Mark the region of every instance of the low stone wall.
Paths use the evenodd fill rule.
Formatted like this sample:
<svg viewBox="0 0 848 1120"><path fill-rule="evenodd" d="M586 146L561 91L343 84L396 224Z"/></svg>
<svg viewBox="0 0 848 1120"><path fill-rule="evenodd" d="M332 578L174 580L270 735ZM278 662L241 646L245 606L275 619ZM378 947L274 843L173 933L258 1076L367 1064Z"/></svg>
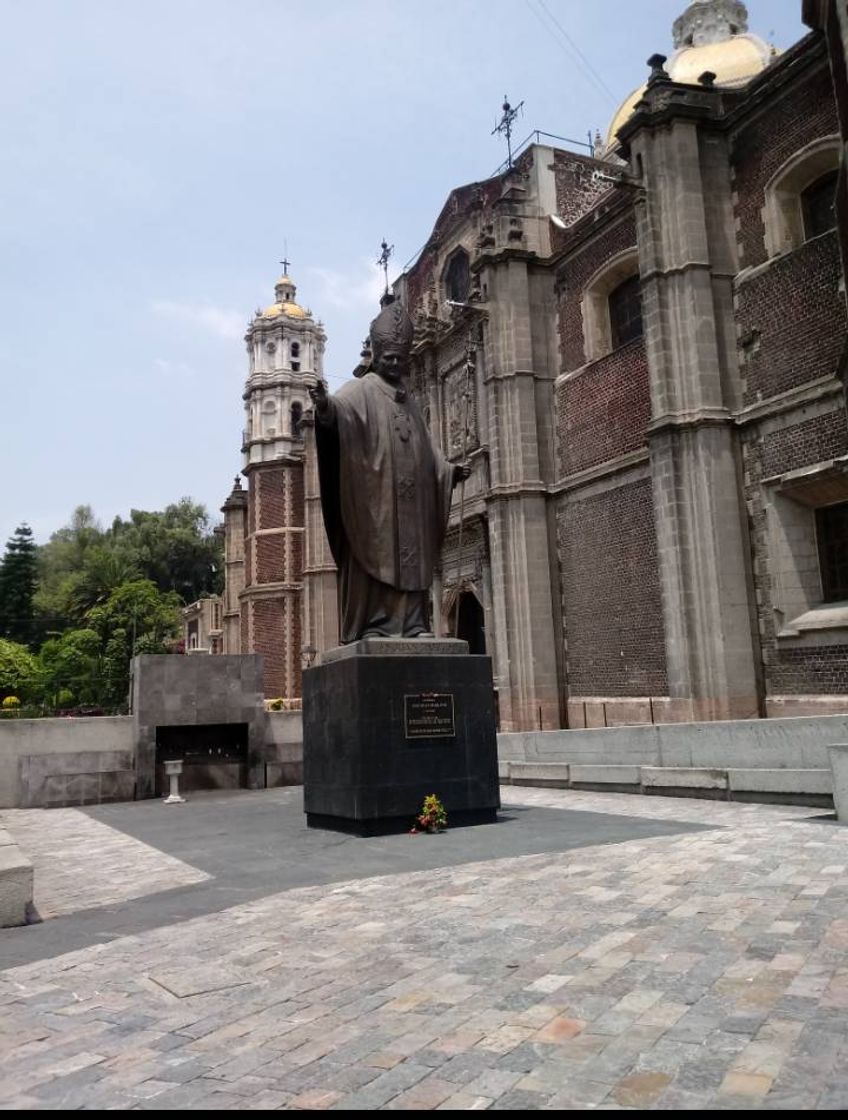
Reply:
<svg viewBox="0 0 848 1120"><path fill-rule="evenodd" d="M606 728L505 733L498 736L500 760L589 764L625 764L642 766L671 767L806 769L829 768L827 744L848 741L848 714L806 717L646 725Z"/></svg>
<svg viewBox="0 0 848 1120"><path fill-rule="evenodd" d="M0 721L0 808L29 807L88 803L104 800L132 799L134 795L134 736L131 716L45 719L13 719ZM112 782L107 773L123 774Z"/></svg>
<svg viewBox="0 0 848 1120"><path fill-rule="evenodd" d="M17 719L0 721L0 809L72 806L132 800L137 796L136 747L132 716L40 719L33 720ZM263 710L264 737L254 768L254 788L301 784L303 771L302 716L300 712L271 712L266 715Z"/></svg>
<svg viewBox="0 0 848 1120"><path fill-rule="evenodd" d="M674 724L502 734L498 737L502 780L518 784L534 784L722 797L747 800L781 800L828 804L832 788L827 745L848 741L848 715L826 715L809 717Z"/></svg>
<svg viewBox="0 0 848 1120"><path fill-rule="evenodd" d="M303 784L303 723L301 711L268 711L265 746L265 767L267 787Z"/></svg>

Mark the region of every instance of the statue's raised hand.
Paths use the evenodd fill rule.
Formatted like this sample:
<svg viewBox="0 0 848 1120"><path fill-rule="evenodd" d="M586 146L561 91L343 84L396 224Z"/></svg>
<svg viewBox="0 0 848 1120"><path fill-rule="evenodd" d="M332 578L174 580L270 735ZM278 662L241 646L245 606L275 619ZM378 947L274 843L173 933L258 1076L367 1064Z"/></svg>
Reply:
<svg viewBox="0 0 848 1120"><path fill-rule="evenodd" d="M465 463L456 463L453 468L453 485L455 486L468 479L471 473L471 468L469 464Z"/></svg>
<svg viewBox="0 0 848 1120"><path fill-rule="evenodd" d="M326 382L321 380L313 387L309 388L308 392L317 412L320 414L325 412L329 405L329 399Z"/></svg>

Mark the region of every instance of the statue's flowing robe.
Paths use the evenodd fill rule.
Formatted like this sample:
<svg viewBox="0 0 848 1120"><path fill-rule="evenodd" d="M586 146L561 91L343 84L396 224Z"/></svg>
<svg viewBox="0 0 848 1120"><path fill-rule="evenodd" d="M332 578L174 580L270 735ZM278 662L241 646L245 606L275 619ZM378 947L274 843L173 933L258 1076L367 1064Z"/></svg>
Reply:
<svg viewBox="0 0 848 1120"><path fill-rule="evenodd" d="M427 599L448 521L454 468L434 445L417 404L406 391L370 371L363 378L346 383L331 399L315 428L323 514L330 546L339 571L341 640L347 643L365 635L414 636L429 629Z"/></svg>

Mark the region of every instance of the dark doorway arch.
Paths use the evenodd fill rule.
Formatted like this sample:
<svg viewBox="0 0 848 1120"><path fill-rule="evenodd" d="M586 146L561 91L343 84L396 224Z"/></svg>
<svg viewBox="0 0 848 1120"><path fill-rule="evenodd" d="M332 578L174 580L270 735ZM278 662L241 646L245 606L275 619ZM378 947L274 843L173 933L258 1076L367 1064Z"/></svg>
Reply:
<svg viewBox="0 0 848 1120"><path fill-rule="evenodd" d="M483 609L477 597L472 592L464 592L459 596L458 607L458 618L457 637L468 642L470 654L482 655L486 653L484 615Z"/></svg>

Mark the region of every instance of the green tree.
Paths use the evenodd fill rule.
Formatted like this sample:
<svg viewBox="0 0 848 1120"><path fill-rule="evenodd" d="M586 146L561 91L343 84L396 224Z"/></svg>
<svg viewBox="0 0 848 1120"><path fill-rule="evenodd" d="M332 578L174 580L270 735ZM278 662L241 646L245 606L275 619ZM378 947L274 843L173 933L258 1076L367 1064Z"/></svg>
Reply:
<svg viewBox="0 0 848 1120"><path fill-rule="evenodd" d="M113 547L131 559L144 577L154 582L161 591L175 591L185 604L206 595L219 593L222 586L223 562L223 541L212 529L206 507L186 497L159 512L131 510L129 522L116 518L110 531Z"/></svg>
<svg viewBox="0 0 848 1120"><path fill-rule="evenodd" d="M44 700L51 706L95 705L102 702L101 638L98 633L90 629L67 630L59 637L47 639L40 652L43 677Z"/></svg>
<svg viewBox="0 0 848 1120"><path fill-rule="evenodd" d="M34 636L34 599L37 583L37 550L30 527L24 522L16 530L7 544L0 568L0 633L5 638L25 644L31 643Z"/></svg>
<svg viewBox="0 0 848 1120"><path fill-rule="evenodd" d="M180 598L175 592L161 592L152 581L142 579L126 583L115 589L104 603L89 610L86 617L89 627L98 635L100 642L100 685L99 702L110 707L120 707L127 698L129 683L129 663L135 652L166 653L181 629Z"/></svg>
<svg viewBox="0 0 848 1120"><path fill-rule="evenodd" d="M24 702L31 702L39 699L43 681L42 669L38 660L24 645L0 638L0 701L8 695L16 696Z"/></svg>
<svg viewBox="0 0 848 1120"><path fill-rule="evenodd" d="M41 633L57 633L81 623L85 610L95 603L81 589L86 581L85 571L89 553L104 547L105 535L95 518L90 505L81 505L76 508L69 523L52 534L48 542L39 551L39 584L34 601L35 612Z"/></svg>

